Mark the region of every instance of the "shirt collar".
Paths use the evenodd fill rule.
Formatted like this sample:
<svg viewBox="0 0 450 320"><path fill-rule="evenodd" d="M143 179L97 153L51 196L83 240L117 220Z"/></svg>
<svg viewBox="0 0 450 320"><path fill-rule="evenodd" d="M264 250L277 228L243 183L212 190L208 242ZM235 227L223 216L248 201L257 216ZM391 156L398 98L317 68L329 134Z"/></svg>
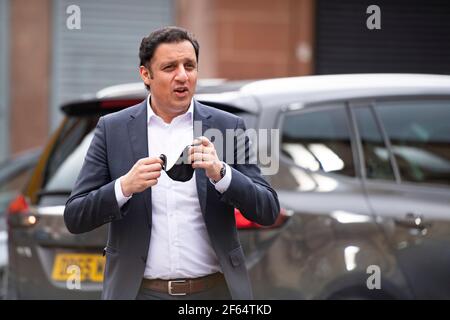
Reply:
<svg viewBox="0 0 450 320"><path fill-rule="evenodd" d="M151 95L149 94L147 98L147 108L148 122L146 123L150 123L150 120L153 118L160 119L160 121L164 121L157 115L156 115L151 107L151 102L150 97ZM178 116L173 119L172 121L179 118L186 118L192 121L193 119L193 113L194 105L193 100L192 98L188 109L185 113Z"/></svg>

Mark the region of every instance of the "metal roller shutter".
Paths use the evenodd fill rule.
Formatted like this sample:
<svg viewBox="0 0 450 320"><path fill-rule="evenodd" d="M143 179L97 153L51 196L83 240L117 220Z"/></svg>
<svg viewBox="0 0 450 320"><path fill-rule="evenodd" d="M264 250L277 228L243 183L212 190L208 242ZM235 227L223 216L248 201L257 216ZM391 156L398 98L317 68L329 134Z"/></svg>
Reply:
<svg viewBox="0 0 450 320"><path fill-rule="evenodd" d="M94 1L84 0L79 0L75 2L71 0L54 0L53 25L53 55L52 86L51 90L52 102L51 122L53 130L61 118L59 106L66 101L79 98L85 94L91 94L104 87L127 82L139 81L138 70L138 50L142 38L158 27L174 24L173 2L165 0L98 0ZM71 15L66 13L67 6L74 4L80 6L81 16L81 30L71 30L66 27L66 20Z"/></svg>
<svg viewBox="0 0 450 320"><path fill-rule="evenodd" d="M365 0L346 0L334 1L318 0L316 10L316 74L345 73L384 72L431 73L450 74L450 2L443 0L422 1L386 0L369 1ZM367 7L372 4L377 4L381 10L381 30L369 30L366 26L366 21L369 16L366 12Z"/></svg>

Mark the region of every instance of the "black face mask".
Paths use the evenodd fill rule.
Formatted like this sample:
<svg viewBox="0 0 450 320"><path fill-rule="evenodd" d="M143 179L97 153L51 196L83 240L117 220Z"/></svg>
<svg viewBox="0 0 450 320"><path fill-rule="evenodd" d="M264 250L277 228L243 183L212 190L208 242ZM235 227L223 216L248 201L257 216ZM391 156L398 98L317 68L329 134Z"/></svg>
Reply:
<svg viewBox="0 0 450 320"><path fill-rule="evenodd" d="M174 165L172 167L170 170L166 170L167 163L167 159L166 155L162 154L158 157L163 161L163 169L169 177L173 180L183 182L189 181L192 177L194 172L194 168L188 162L189 149L190 145L185 147L185 148Z"/></svg>

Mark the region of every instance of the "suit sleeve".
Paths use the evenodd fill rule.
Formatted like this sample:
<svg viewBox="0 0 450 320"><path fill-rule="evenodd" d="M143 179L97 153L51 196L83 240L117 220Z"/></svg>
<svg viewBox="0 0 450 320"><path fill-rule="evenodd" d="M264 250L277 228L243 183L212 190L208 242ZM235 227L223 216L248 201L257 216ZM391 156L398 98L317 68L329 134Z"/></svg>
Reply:
<svg viewBox="0 0 450 320"><path fill-rule="evenodd" d="M241 145L237 138L235 141L235 155L234 164L230 165L232 172L232 177L231 182L227 190L220 196L221 200L238 209L249 220L262 225L270 225L274 223L280 211L280 207L278 197L275 191L263 177L258 166L250 161L250 156L246 156L245 161L242 165L238 159L238 150ZM239 117L235 130L245 131L245 125L242 119ZM250 142L247 136L243 140L245 151L245 155L249 155Z"/></svg>
<svg viewBox="0 0 450 320"><path fill-rule="evenodd" d="M64 214L64 221L69 231L73 233L82 233L90 231L106 223L122 218L125 213L127 208L127 203L121 208L119 208L115 195L114 185L116 181L111 181L108 165L107 156L107 148L104 118L100 118L94 133L94 137L88 150L81 170L71 194L66 203Z"/></svg>

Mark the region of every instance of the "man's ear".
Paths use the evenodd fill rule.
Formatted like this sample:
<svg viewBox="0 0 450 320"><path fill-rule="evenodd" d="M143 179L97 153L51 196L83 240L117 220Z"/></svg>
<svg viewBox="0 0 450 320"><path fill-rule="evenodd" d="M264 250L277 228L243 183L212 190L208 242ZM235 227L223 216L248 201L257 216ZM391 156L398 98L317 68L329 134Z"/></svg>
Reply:
<svg viewBox="0 0 450 320"><path fill-rule="evenodd" d="M153 78L153 74L152 74L151 70L148 69L144 66L140 66L139 69L140 74L141 78L146 85L150 86L150 82Z"/></svg>

